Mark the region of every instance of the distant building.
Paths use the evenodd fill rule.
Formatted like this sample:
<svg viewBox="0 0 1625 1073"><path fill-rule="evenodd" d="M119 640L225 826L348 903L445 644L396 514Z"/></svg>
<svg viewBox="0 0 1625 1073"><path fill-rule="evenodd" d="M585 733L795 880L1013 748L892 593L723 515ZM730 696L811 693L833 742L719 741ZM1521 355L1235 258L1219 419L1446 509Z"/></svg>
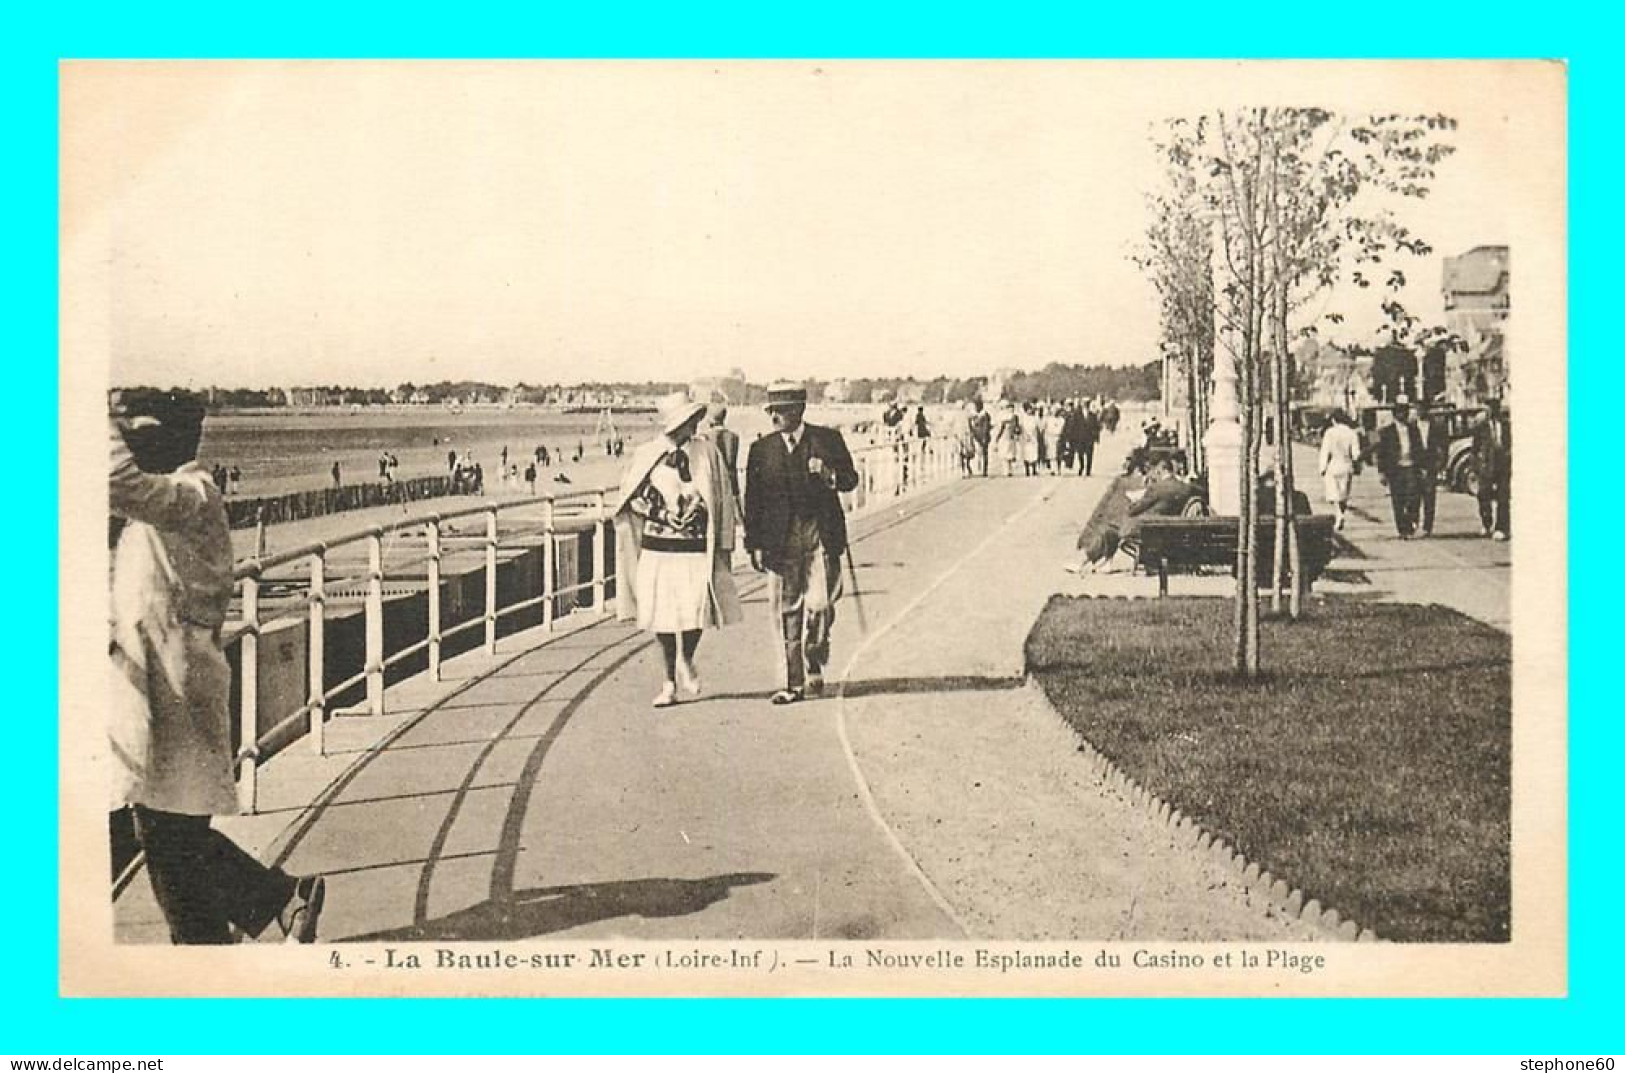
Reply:
<svg viewBox="0 0 1625 1073"><path fill-rule="evenodd" d="M291 407L308 407L341 406L346 402L342 393L330 392L320 387L294 387L286 389L287 404Z"/></svg>
<svg viewBox="0 0 1625 1073"><path fill-rule="evenodd" d="M1011 379L1017 374L1017 370L1009 368L1000 368L987 377L981 395L985 402L992 403L1001 400Z"/></svg>
<svg viewBox="0 0 1625 1073"><path fill-rule="evenodd" d="M1508 395L1509 379L1505 341L1507 321L1510 313L1510 274L1508 246L1478 246L1458 256L1445 258L1442 273L1442 289L1447 328L1466 342L1468 351L1449 355L1446 371L1446 391L1451 400L1461 405L1477 405L1487 398Z"/></svg>
<svg viewBox="0 0 1625 1073"><path fill-rule="evenodd" d="M689 384L689 395L693 400L708 402L718 398L729 399L728 383L729 377L714 376L696 379Z"/></svg>
<svg viewBox="0 0 1625 1073"><path fill-rule="evenodd" d="M902 405L917 405L923 402L926 390L928 385L914 380L912 378L899 382L897 387L896 398Z"/></svg>
<svg viewBox="0 0 1625 1073"><path fill-rule="evenodd" d="M843 377L829 381L824 387L823 394L823 400L828 403L841 404L849 401L851 390L850 382Z"/></svg>
<svg viewBox="0 0 1625 1073"><path fill-rule="evenodd" d="M1307 402L1316 406L1345 408L1352 413L1374 402L1371 392L1373 354L1355 354L1344 348L1307 337L1298 346L1293 355L1296 372L1296 382L1307 395Z"/></svg>

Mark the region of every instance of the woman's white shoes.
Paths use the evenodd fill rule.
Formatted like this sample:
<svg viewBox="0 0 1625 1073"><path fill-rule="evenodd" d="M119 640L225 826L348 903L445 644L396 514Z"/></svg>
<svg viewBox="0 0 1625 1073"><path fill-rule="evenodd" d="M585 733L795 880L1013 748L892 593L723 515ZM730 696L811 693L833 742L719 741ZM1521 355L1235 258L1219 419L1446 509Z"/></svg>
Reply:
<svg viewBox="0 0 1625 1073"><path fill-rule="evenodd" d="M701 691L701 684L697 675L691 665L679 661L676 670L676 681L666 681L652 703L653 708L664 708L676 705L679 701L679 691L690 698L697 697Z"/></svg>
<svg viewBox="0 0 1625 1073"><path fill-rule="evenodd" d="M691 698L696 697L701 693L701 684L697 673L691 664L679 660L676 670L678 683L683 693Z"/></svg>

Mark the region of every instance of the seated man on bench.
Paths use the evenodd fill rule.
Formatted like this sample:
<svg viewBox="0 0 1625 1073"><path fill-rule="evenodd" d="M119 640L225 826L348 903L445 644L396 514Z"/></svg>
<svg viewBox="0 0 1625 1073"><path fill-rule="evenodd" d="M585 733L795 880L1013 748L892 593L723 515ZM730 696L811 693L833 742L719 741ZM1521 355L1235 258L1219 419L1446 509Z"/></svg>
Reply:
<svg viewBox="0 0 1625 1073"><path fill-rule="evenodd" d="M1129 501L1125 515L1120 522L1107 522L1086 543L1082 562L1066 564L1065 569L1073 573L1091 573L1100 571L1109 563L1123 541L1132 538L1137 528L1137 519L1144 517L1181 517L1193 497L1201 496L1195 487L1175 474L1173 462L1165 457L1153 463L1145 488L1137 492L1125 493Z"/></svg>

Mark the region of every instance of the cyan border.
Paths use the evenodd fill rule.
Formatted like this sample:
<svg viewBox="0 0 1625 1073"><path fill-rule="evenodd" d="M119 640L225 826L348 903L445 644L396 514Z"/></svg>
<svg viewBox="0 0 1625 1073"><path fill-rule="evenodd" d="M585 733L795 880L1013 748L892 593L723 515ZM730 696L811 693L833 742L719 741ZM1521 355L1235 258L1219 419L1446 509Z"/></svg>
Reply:
<svg viewBox="0 0 1625 1073"><path fill-rule="evenodd" d="M0 1052L37 1053L784 1051L1226 1052L1325 1051L1575 1053L1618 1046L1617 979L1621 975L1617 803L1610 792L1621 743L1603 663L1612 653L1614 578L1601 567L1606 515L1617 529L1619 422L1604 370L1619 349L1603 319L1620 289L1619 165L1617 27L1601 9L1572 20L1549 5L1451 2L1395 7L1191 4L1044 7L1026 4L656 5L300 4L71 4L16 10L0 19L7 155L0 177L9 248L5 260L13 503L7 680L19 687L5 713L5 868L0 880L7 943L0 947ZM891 1001L62 1001L56 997L56 631L39 609L56 608L56 487L37 466L45 445L56 443L56 62L63 57L888 57L1513 56L1566 57L1571 63L1571 299L1570 460L1571 652L1571 998L1541 1001L1258 1000ZM1538 519L1519 526L1533 540Z"/></svg>

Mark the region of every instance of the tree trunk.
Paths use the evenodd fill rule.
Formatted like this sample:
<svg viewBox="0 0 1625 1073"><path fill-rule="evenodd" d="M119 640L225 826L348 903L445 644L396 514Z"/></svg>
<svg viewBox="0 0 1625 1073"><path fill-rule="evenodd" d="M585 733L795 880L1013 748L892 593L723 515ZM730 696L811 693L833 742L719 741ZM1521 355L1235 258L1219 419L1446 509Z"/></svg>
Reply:
<svg viewBox="0 0 1625 1073"><path fill-rule="evenodd" d="M1188 460L1192 473L1200 472L1201 438L1205 427L1200 422L1200 387L1196 348L1194 341L1187 343L1185 363L1187 397L1186 420L1189 430L1188 443Z"/></svg>
<svg viewBox="0 0 1625 1073"><path fill-rule="evenodd" d="M1276 477L1275 486L1273 560L1271 595L1271 613L1278 617L1282 609L1283 592L1286 586L1286 534L1288 509L1283 504L1289 502L1284 495L1284 477L1288 447L1287 438L1284 433L1283 408L1281 401L1281 373L1279 359L1279 338L1272 340L1272 410L1274 427L1275 471Z"/></svg>
<svg viewBox="0 0 1625 1073"><path fill-rule="evenodd" d="M1290 434L1292 389L1294 378L1289 344L1288 319L1290 282L1285 249L1285 236L1280 232L1279 205L1276 201L1277 230L1274 252L1274 271L1276 285L1272 310L1274 324L1278 435L1276 556L1278 564L1276 578L1277 593L1275 611L1279 612L1279 590L1286 586L1289 575L1288 612L1295 621L1301 613L1302 576L1298 528L1295 508L1295 472Z"/></svg>
<svg viewBox="0 0 1625 1073"><path fill-rule="evenodd" d="M1261 420L1261 371L1262 331L1265 315L1260 256L1255 256L1253 302L1256 318L1252 334L1250 423L1252 428L1244 474L1249 489L1245 525L1248 536L1248 577L1246 595L1247 619L1247 677L1257 677L1261 666L1258 590L1259 562L1257 539L1260 505L1257 493L1262 437Z"/></svg>

